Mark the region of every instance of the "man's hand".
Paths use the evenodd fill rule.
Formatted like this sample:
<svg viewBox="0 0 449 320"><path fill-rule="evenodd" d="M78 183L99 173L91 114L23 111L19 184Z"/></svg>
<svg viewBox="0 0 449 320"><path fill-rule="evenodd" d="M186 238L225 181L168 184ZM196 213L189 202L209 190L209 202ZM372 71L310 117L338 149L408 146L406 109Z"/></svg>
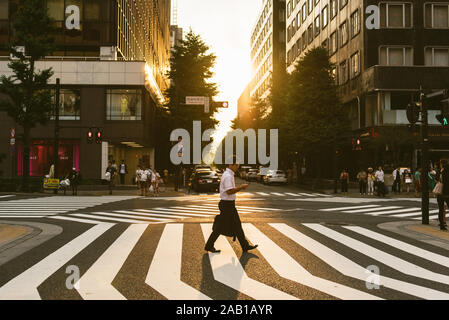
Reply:
<svg viewBox="0 0 449 320"><path fill-rule="evenodd" d="M245 189L250 185L246 184L242 184L240 187L241 190Z"/></svg>

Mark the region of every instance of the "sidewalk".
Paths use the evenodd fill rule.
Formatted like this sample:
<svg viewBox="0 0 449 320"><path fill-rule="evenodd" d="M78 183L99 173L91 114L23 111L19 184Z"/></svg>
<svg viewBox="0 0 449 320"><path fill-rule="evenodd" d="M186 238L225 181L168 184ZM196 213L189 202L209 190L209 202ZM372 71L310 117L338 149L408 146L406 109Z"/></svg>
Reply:
<svg viewBox="0 0 449 320"><path fill-rule="evenodd" d="M30 234L34 231L34 229L23 225L5 224L1 223L3 224L0 224L0 252L2 248L15 241Z"/></svg>

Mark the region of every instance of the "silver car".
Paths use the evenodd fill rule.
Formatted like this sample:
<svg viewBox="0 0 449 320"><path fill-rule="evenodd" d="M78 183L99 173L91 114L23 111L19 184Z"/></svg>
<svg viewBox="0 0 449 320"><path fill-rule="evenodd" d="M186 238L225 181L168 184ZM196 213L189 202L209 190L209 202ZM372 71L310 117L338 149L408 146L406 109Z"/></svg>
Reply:
<svg viewBox="0 0 449 320"><path fill-rule="evenodd" d="M264 177L264 183L267 184L279 183L282 184L287 184L287 178L285 172L281 170L270 170Z"/></svg>

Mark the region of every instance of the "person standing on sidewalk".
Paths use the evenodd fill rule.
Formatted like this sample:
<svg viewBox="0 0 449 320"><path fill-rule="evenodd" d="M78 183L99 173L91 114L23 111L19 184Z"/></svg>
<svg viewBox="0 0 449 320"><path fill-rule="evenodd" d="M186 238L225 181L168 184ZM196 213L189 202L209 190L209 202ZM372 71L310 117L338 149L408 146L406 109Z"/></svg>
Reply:
<svg viewBox="0 0 449 320"><path fill-rule="evenodd" d="M379 166L378 169L375 174L375 178L377 183L378 192L378 196L383 197L385 197L385 187L384 172L381 166Z"/></svg>
<svg viewBox="0 0 449 320"><path fill-rule="evenodd" d="M393 182L392 191L396 193L396 194L401 193L401 176L400 169L398 166L393 172Z"/></svg>
<svg viewBox="0 0 449 320"><path fill-rule="evenodd" d="M415 196L418 197L420 192L421 192L421 170L420 168L416 170L414 177L414 188Z"/></svg>
<svg viewBox="0 0 449 320"><path fill-rule="evenodd" d="M349 175L347 171L348 170L343 169L343 170L340 175L341 187L341 191L343 195L347 194L348 192Z"/></svg>
<svg viewBox="0 0 449 320"><path fill-rule="evenodd" d="M367 189L368 195L373 195L374 193L374 184L375 178L373 170L370 166L368 169L367 177L367 181L368 191Z"/></svg>
<svg viewBox="0 0 449 320"><path fill-rule="evenodd" d="M239 167L235 155L232 160L232 164L229 164L228 167L221 177L220 188L220 199L219 206L220 214L215 217L213 227L213 231L206 243L205 250L214 253L218 253L221 251L214 248L214 242L218 239L219 235L223 235L233 237L237 237L242 248L243 252L245 252L257 248L257 245L250 245L246 239L238 213L236 207L235 207L236 193L247 188L249 184L243 184L237 188L235 185L234 175L237 171Z"/></svg>
<svg viewBox="0 0 449 320"><path fill-rule="evenodd" d="M77 191L80 178L80 173L76 171L76 168L72 168L72 170L69 177L70 183L72 190L72 194L73 196L77 195Z"/></svg>
<svg viewBox="0 0 449 320"><path fill-rule="evenodd" d="M407 170L409 169L405 169L403 175L403 181L405 185L407 194L408 193L410 193L410 188L412 185L413 180L412 178L412 174Z"/></svg>
<svg viewBox="0 0 449 320"><path fill-rule="evenodd" d="M112 162L109 162L108 164L108 168L106 169L106 173L108 173L109 187L109 194L112 195L112 191L114 186L114 181L117 174L117 170L116 167L113 166Z"/></svg>
<svg viewBox="0 0 449 320"><path fill-rule="evenodd" d="M119 169L120 177L120 184L123 185L125 184L125 177L127 173L128 175L127 165L126 165L124 160L123 159Z"/></svg>
<svg viewBox="0 0 449 320"><path fill-rule="evenodd" d="M446 212L445 207L445 202L448 208L449 206L449 168L448 161L443 158L440 162L440 170L439 175L437 172L437 177L438 181L442 183L443 187L442 194L437 196L437 200L439 208L439 220L440 230L446 231L447 229L446 221L445 216Z"/></svg>
<svg viewBox="0 0 449 320"><path fill-rule="evenodd" d="M360 195L366 195L367 183L367 174L365 170L363 169L361 169L357 175L357 178L359 182L359 187Z"/></svg>

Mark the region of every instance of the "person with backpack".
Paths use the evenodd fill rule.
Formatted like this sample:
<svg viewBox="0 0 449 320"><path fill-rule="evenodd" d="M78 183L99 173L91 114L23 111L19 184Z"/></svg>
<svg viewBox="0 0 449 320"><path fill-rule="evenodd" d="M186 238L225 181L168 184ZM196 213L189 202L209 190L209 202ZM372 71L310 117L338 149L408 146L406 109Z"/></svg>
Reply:
<svg viewBox="0 0 449 320"><path fill-rule="evenodd" d="M347 170L344 169L341 173L340 177L341 185L341 191L343 195L347 194L348 192L349 175L347 171Z"/></svg>

